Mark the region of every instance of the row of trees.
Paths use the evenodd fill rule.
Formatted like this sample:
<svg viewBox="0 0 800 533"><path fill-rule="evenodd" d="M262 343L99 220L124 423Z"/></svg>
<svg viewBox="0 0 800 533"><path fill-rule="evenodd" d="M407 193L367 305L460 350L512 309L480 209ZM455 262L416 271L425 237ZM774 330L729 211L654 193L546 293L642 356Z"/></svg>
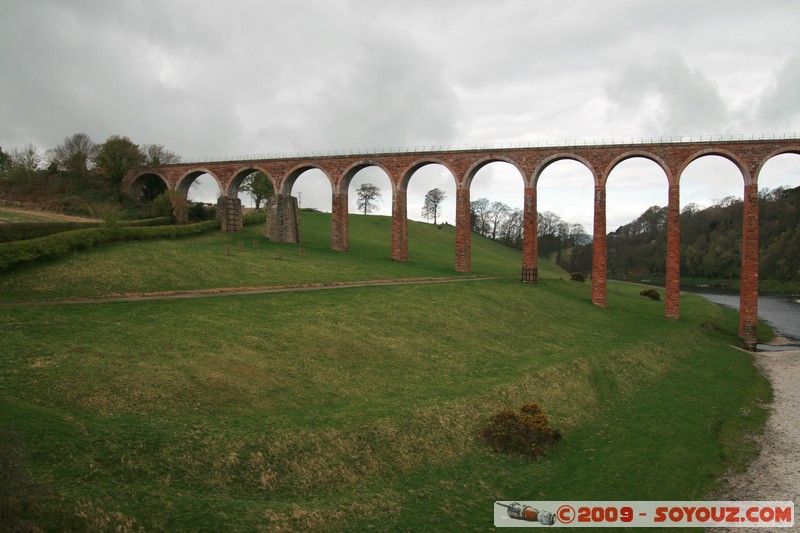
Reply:
<svg viewBox="0 0 800 533"><path fill-rule="evenodd" d="M695 204L689 204L682 211L680 217L681 243L681 277L686 278L719 279L739 279L741 264L741 243L743 212L743 203L740 198L728 197L703 210ZM759 237L760 259L759 274L761 278L777 281L800 281L800 187L793 189L781 187L773 190L763 189L759 192ZM608 276L620 278L664 277L666 269L667 207L652 206L636 219L608 235Z"/></svg>
<svg viewBox="0 0 800 533"><path fill-rule="evenodd" d="M591 267L591 252L586 253L585 246L593 241L581 224L572 224L563 220L555 213L545 211L537 213L537 231L539 255L551 259L564 268L570 271L588 271ZM499 241L516 248L522 248L523 238L524 214L522 209L515 209L502 202L493 202L485 197L470 202L472 231L491 239Z"/></svg>
<svg viewBox="0 0 800 533"><path fill-rule="evenodd" d="M120 184L128 169L137 166L149 166L180 162L180 156L166 149L163 145L153 144L137 145L127 137L113 135L101 144L95 143L86 133L77 133L64 139L62 143L55 147L44 151L32 144L6 152L0 146L0 174L4 177L30 179L43 173L50 174L65 172L75 177L86 177L93 173L105 176L113 183Z"/></svg>
<svg viewBox="0 0 800 533"><path fill-rule="evenodd" d="M591 249L584 246L592 242L582 225L567 223L554 213L547 211L538 214L538 232L539 252L541 256L551 258L564 268L571 271L589 271L591 267ZM487 198L480 198L470 203L471 217L471 231L519 249L522 248L524 215L522 209L513 209L503 202L493 202ZM375 211L382 196L379 188L371 183L363 183L357 190L357 209L365 215ZM441 211L441 207L447 193L437 187L426 194L422 211L422 216L436 224Z"/></svg>
<svg viewBox="0 0 800 533"><path fill-rule="evenodd" d="M689 204L681 211L681 272L683 277L718 279L738 279L741 265L740 250L743 207L741 198L726 197L707 209L700 209L697 204ZM780 281L800 281L800 187L794 189L782 188L760 191L760 270L762 278ZM609 234L607 243L608 275L613 278L664 277L666 272L667 207L652 206L634 220ZM539 255L553 260L568 271L590 272L592 262L592 239L583 226L562 220L557 214L546 211L537 214L537 230ZM524 215L521 209L514 209L503 203L480 198L470 203L472 231L516 248L522 248ZM358 188L359 208L365 213L372 212L381 191L370 183ZM435 188L426 195L423 216L435 222L446 193Z"/></svg>

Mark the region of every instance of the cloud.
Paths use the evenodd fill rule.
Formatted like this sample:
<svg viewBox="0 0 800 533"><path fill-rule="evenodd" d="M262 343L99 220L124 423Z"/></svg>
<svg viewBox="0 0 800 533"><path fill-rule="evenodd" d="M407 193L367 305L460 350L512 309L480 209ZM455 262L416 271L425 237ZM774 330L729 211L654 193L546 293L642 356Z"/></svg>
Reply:
<svg viewBox="0 0 800 533"><path fill-rule="evenodd" d="M684 59L674 52L663 52L644 59L635 59L623 67L605 87L607 98L613 104L611 120L618 119L639 124L642 131L651 132L651 135L680 135L712 132L717 133L729 133L732 126L732 118L716 84L707 77L703 71L690 68Z"/></svg>
<svg viewBox="0 0 800 533"><path fill-rule="evenodd" d="M457 96L445 74L437 56L429 53L399 35L368 31L360 36L358 45L349 50L348 55L327 71L318 72L312 80L313 91L306 93L295 125L286 124L294 137L303 142L297 148L304 146L327 148L391 147L447 143L457 135L459 106Z"/></svg>
<svg viewBox="0 0 800 533"><path fill-rule="evenodd" d="M777 75L773 82L763 94L758 105L756 113L756 120L763 124L771 125L777 131L800 131L800 108L797 103L798 95L800 91L800 53L789 59Z"/></svg>

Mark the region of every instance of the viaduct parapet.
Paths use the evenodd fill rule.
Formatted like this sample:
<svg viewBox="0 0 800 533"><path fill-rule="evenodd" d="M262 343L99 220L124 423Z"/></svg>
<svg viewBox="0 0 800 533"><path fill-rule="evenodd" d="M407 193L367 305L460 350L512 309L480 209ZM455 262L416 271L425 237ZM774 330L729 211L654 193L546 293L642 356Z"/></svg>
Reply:
<svg viewBox="0 0 800 533"><path fill-rule="evenodd" d="M389 176L392 189L392 231L391 258L400 261L408 261L407 204L407 186L414 173L424 166L438 163L450 171L456 186L456 220L455 271L469 272L471 268L470 239L470 185L477 172L486 165L495 162L509 163L517 169L524 184L524 207L522 281L536 282L538 269L537 244L537 185L539 177L549 165L562 160L578 161L588 168L594 180L592 302L599 307L607 307L606 240L606 184L611 171L624 160L641 157L655 162L663 171L668 183L668 229L665 316L679 319L680 283L680 177L690 163L703 156L714 155L723 157L734 163L741 173L743 182L744 215L741 250L742 256L739 333L748 348L756 349L758 295L758 176L765 163L777 155L788 153L800 154L800 139L776 139L691 141L537 147L498 148L493 147L456 150L429 150L368 154L320 155L174 164L130 169L124 181L124 189L135 197L147 179L158 178L185 203L190 184L202 174L209 174L218 182L223 197L237 200L240 185L253 171L261 171L270 178L278 195L289 197L298 176L311 169L320 169L330 181L332 193L332 217L331 248L342 251L349 249L348 218L348 189L355 174L367 167L379 167ZM222 199L218 204L222 210L223 230L241 230L241 203ZM185 210L177 209L179 219Z"/></svg>

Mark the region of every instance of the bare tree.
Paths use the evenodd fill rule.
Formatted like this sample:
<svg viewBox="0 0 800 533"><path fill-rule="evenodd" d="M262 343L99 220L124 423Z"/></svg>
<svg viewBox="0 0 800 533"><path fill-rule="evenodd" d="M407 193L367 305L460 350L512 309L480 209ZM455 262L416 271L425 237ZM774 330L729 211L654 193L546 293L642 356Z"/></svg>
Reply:
<svg viewBox="0 0 800 533"><path fill-rule="evenodd" d="M489 224L491 228L491 232L490 236L494 241L497 237L497 233L503 221L511 210L509 206L501 202L492 202L491 208L487 214Z"/></svg>
<svg viewBox="0 0 800 533"><path fill-rule="evenodd" d="M13 155L7 153L3 151L2 147L0 147L0 175L6 175L7 171L11 169L13 162Z"/></svg>
<svg viewBox="0 0 800 533"><path fill-rule="evenodd" d="M501 239L513 247L518 248L521 246L523 237L523 230L524 214L522 210L518 208L513 210L509 211L501 226Z"/></svg>
<svg viewBox="0 0 800 533"><path fill-rule="evenodd" d="M163 145L155 144L147 144L140 147L145 157L144 166L155 166L169 164L179 163L181 160L180 156L166 149Z"/></svg>
<svg viewBox="0 0 800 533"><path fill-rule="evenodd" d="M79 176L86 176L90 169L90 165L98 147L86 133L77 133L64 139L63 143L50 151L50 160L57 168Z"/></svg>
<svg viewBox="0 0 800 533"><path fill-rule="evenodd" d="M370 183L363 183L357 190L358 197L357 208L360 212L362 210L365 215L376 210L377 208L377 202L382 196L380 189L376 186Z"/></svg>
<svg viewBox="0 0 800 533"><path fill-rule="evenodd" d="M43 157L38 148L32 144L29 144L21 149L15 149L11 155L11 169L14 175L31 179L41 167L43 161Z"/></svg>
<svg viewBox="0 0 800 533"><path fill-rule="evenodd" d="M481 235L487 235L489 232L488 217L488 213L492 204L489 199L484 197L470 202L472 231L473 231Z"/></svg>
<svg viewBox="0 0 800 533"><path fill-rule="evenodd" d="M433 223L436 224L441 203L445 200L446 196L444 191L438 188L436 188L431 190L426 194L422 211L422 216L428 220L433 219Z"/></svg>
<svg viewBox="0 0 800 533"><path fill-rule="evenodd" d="M537 213L538 222L537 225L539 237L548 237L556 235L558 225L561 221L560 217L555 213L547 211Z"/></svg>

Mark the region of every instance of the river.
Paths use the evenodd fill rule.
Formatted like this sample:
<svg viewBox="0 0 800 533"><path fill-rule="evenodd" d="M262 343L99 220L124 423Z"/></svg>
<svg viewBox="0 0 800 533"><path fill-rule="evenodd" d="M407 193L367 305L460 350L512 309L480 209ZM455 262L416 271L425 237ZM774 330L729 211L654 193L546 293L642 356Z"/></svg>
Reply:
<svg viewBox="0 0 800 533"><path fill-rule="evenodd" d="M797 296L781 295L759 295L758 308L759 318L770 324L779 334L790 339L800 345L800 300ZM690 292L704 297L713 302L739 310L739 294L730 292L714 291L693 288ZM758 349L770 349L759 344Z"/></svg>

